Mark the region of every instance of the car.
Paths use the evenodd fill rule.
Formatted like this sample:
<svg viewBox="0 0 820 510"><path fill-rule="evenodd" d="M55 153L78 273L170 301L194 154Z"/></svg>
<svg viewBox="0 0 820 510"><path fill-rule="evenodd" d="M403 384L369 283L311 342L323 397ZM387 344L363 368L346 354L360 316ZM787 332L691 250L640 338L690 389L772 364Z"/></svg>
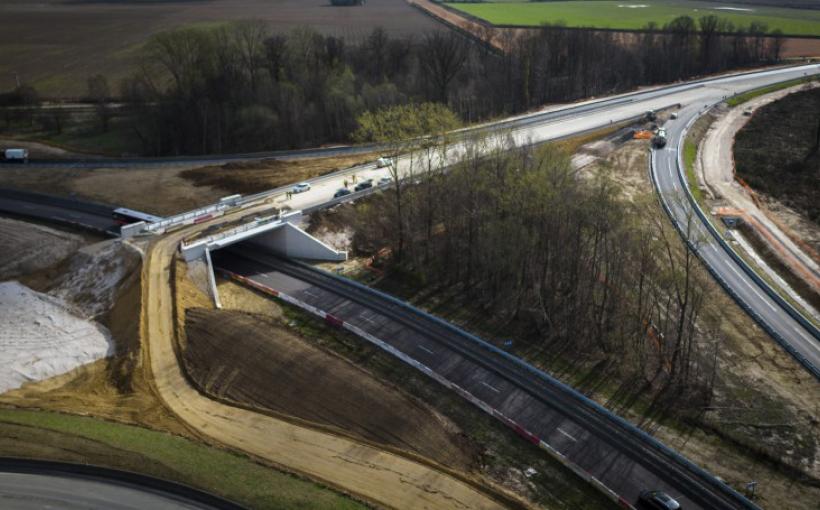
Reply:
<svg viewBox="0 0 820 510"><path fill-rule="evenodd" d="M672 114L671 112L670 118L674 120L678 118L678 114L673 112Z"/></svg>
<svg viewBox="0 0 820 510"><path fill-rule="evenodd" d="M373 184L372 178L367 180L363 181L356 185L354 189L356 192L361 191L370 188L372 188Z"/></svg>
<svg viewBox="0 0 820 510"><path fill-rule="evenodd" d="M378 185L380 186L389 184L393 181L392 177L388 176L384 176L378 180Z"/></svg>
<svg viewBox="0 0 820 510"><path fill-rule="evenodd" d="M392 160L389 158L383 157L379 157L376 163L377 168L383 168L387 167L392 166Z"/></svg>
<svg viewBox="0 0 820 510"><path fill-rule="evenodd" d="M342 197L348 195L352 193L349 189L345 188L340 188L334 193L333 197L336 198Z"/></svg>
<svg viewBox="0 0 820 510"><path fill-rule="evenodd" d="M655 490L650 491L645 491L640 494L639 499L640 507L658 510L682 510L682 506L674 499L663 491Z"/></svg>
<svg viewBox="0 0 820 510"><path fill-rule="evenodd" d="M311 185L310 184L306 182L302 182L297 184L293 186L292 191L294 193L301 193L309 191L311 189Z"/></svg>

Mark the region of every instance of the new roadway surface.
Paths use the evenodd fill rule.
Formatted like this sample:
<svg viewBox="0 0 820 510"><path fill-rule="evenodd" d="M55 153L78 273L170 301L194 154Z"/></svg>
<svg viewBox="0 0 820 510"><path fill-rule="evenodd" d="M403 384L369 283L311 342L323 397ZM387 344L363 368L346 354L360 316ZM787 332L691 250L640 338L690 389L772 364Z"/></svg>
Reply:
<svg viewBox="0 0 820 510"><path fill-rule="evenodd" d="M692 104L681 109L677 120L665 123L670 144L665 148L652 151L652 171L661 199L666 205L679 229L693 242L699 255L704 262L741 303L771 333L780 337L796 352L798 358L808 369L820 370L820 340L790 314L758 284L724 248L697 215L685 191L687 184L684 176L679 170L679 155L683 148L683 138L686 125L702 111L702 104ZM712 101L720 99L713 96Z"/></svg>

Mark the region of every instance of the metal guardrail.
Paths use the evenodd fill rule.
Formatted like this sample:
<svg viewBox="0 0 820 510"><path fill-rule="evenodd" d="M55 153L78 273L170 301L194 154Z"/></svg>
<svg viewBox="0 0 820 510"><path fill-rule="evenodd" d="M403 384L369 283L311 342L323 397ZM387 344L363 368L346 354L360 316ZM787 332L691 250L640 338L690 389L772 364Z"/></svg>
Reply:
<svg viewBox="0 0 820 510"><path fill-rule="evenodd" d="M805 317L781 296L746 263L725 240L694 198L685 175L685 167L682 161L682 144L688 131L700 115L689 121L684 128L679 139L679 148L676 160L678 176L685 191L688 201L699 218L719 245L761 289L815 338L820 340L820 331ZM810 362L801 354L783 337L778 333L741 298L721 276L700 255L697 247L688 239L665 202L661 199L662 205L686 243L701 259L711 274L740 306L790 354L816 378L820 381L820 369ZM650 156L650 175L660 198L661 194L659 185L655 179L653 162Z"/></svg>
<svg viewBox="0 0 820 510"><path fill-rule="evenodd" d="M0 457L0 472L65 476L97 479L137 489L142 488L149 492L153 492L183 499L189 502L195 502L218 510L245 510L245 507L212 494L186 485L132 472L112 469L99 466L52 461L4 457Z"/></svg>
<svg viewBox="0 0 820 510"><path fill-rule="evenodd" d="M467 339L491 354L502 357L527 373L536 377L567 396L578 401L588 409L610 421L663 456L671 460L719 492L745 509L752 510L761 510L756 505L713 475L684 457L649 434L568 385L517 357L492 345L484 340L441 319L390 295L356 282L322 270L321 273L343 285L349 285L361 291L375 295L411 313L433 322L449 331ZM290 261L310 271L321 271L309 265L299 261Z"/></svg>

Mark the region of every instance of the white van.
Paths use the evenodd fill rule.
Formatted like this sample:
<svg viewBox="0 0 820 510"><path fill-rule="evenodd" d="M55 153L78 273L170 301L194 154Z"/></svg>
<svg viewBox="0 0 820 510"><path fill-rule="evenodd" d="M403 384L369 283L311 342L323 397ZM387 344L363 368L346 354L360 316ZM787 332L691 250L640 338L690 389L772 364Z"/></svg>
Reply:
<svg viewBox="0 0 820 510"><path fill-rule="evenodd" d="M29 154L28 149L16 148L6 149L4 152L4 157L6 161L17 161L25 163L28 162Z"/></svg>

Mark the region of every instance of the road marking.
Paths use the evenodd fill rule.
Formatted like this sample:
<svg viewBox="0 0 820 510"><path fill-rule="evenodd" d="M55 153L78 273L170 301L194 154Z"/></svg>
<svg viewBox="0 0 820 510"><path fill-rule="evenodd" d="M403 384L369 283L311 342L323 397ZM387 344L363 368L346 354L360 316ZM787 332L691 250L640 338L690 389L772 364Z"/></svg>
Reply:
<svg viewBox="0 0 820 510"><path fill-rule="evenodd" d="M483 381L480 383L493 391L497 393L500 393L500 390L494 387Z"/></svg>
<svg viewBox="0 0 820 510"><path fill-rule="evenodd" d="M360 318L363 320L368 322L374 325L378 325L377 324L372 318L366 317L362 314L360 314Z"/></svg>
<svg viewBox="0 0 820 510"><path fill-rule="evenodd" d="M557 430L560 433L574 442L577 442L577 439L559 427Z"/></svg>
<svg viewBox="0 0 820 510"><path fill-rule="evenodd" d="M320 296L309 289L306 289L302 292L305 294L309 296L314 298L318 298Z"/></svg>
<svg viewBox="0 0 820 510"><path fill-rule="evenodd" d="M759 297L761 301L767 305L771 310L777 312L777 309L762 295L758 292L753 283L749 283L739 271L735 268L734 264L730 263L728 267L736 274L740 277L743 282L747 284L750 289Z"/></svg>
<svg viewBox="0 0 820 510"><path fill-rule="evenodd" d="M432 355L435 354L434 351L431 350L419 344L420 345L417 345L418 348Z"/></svg>

